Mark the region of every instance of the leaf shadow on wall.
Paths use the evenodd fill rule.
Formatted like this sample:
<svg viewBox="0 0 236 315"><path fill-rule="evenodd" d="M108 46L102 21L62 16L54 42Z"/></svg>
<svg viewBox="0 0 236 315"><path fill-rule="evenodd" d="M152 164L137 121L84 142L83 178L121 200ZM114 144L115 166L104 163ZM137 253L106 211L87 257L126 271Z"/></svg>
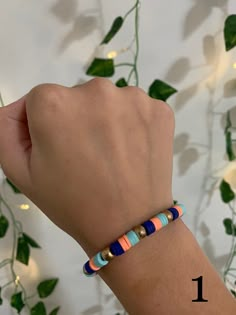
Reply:
<svg viewBox="0 0 236 315"><path fill-rule="evenodd" d="M185 57L180 57L180 58L173 62L173 63L169 68L166 75L165 76L165 81L175 84L179 83L184 80L193 69L189 58ZM176 96L175 110L179 110L182 109L185 104L197 93L199 82L192 84L185 89L179 91Z"/></svg>
<svg viewBox="0 0 236 315"><path fill-rule="evenodd" d="M203 70L208 73L200 80L191 83L183 89L180 89L175 98L174 109L176 111L182 110L186 105L191 106L191 99L197 95L198 91L204 87L203 81L205 83L205 88L210 92L210 88L215 89L212 85L212 78L215 73L220 55L220 49L218 49L218 43L216 39L216 35L212 35L206 34L202 40L202 52L205 60L202 64L196 65L192 64L189 58L183 56L177 59L169 68L165 77L165 81L175 84L180 83L185 79L187 79L190 72L198 72ZM202 148L207 145L198 143L191 143L187 133L183 133L176 136L174 146L174 154L178 156L178 168L179 176L185 175L192 165L196 163L201 156ZM209 93L209 98L206 102L205 106L211 106L212 102L211 92ZM203 128L200 124L198 128ZM219 44L223 46L223 43ZM211 85L211 88L207 85Z"/></svg>
<svg viewBox="0 0 236 315"><path fill-rule="evenodd" d="M202 221L199 227L199 230L204 238L204 241L202 247L203 251L205 252L209 259L209 260L213 262L214 260L214 265L216 269L219 273L223 271L222 270L227 260L228 256L228 254L223 255L219 256L216 256L216 250L214 247L210 234L210 229L206 223L207 222Z"/></svg>
<svg viewBox="0 0 236 315"><path fill-rule="evenodd" d="M76 16L77 9L79 4L78 1L79 0L69 0L65 1L63 0L59 0L51 7L50 11L57 19L63 23L70 23Z"/></svg>
<svg viewBox="0 0 236 315"><path fill-rule="evenodd" d="M78 11L78 6L79 4L77 0L70 0L65 2L64 0L58 0L50 9L51 14L55 16L61 23L66 24L70 24L71 26L69 30L65 35L60 44L58 48L58 53L63 53L73 42L82 40L91 34L94 30L98 28L99 25L98 20L99 10L95 9L87 10L82 13Z"/></svg>
<svg viewBox="0 0 236 315"><path fill-rule="evenodd" d="M205 62L201 64L197 65L192 65L189 58L185 57L181 57L175 61L169 68L165 77L165 81L175 84L179 83L187 77L190 72L195 72L204 69L209 69L209 74L206 75L209 76L215 71L217 64L220 51L217 47L215 37L212 35L206 35L203 37L202 48L203 54L205 58ZM181 110L198 92L200 87L202 83L202 79L201 81L194 82L185 88L179 91L176 96L175 101L174 109L177 111Z"/></svg>
<svg viewBox="0 0 236 315"><path fill-rule="evenodd" d="M205 63L198 65L192 65L189 58L185 57L181 57L174 62L169 68L165 77L165 80L174 84L179 83L185 79L190 72L202 70L204 68L209 68L209 76L215 71L215 66L217 62L218 53L217 52L214 36L210 35L206 35L203 39L203 45L202 47L205 58ZM189 135L186 133L182 133L176 136L174 144L174 154L178 156L178 168L179 176L185 175L192 165L196 163L199 160L200 156L198 144L194 144L194 145L190 143ZM190 101L198 92L202 84L202 80L193 83L178 92L175 99L174 109L178 111L182 110L186 105L191 105Z"/></svg>
<svg viewBox="0 0 236 315"><path fill-rule="evenodd" d="M225 13L226 13L228 0L194 0L193 5L188 12L184 21L183 36L184 39L186 39L194 33L207 19L211 14L213 10L213 9L217 8L221 10Z"/></svg>
<svg viewBox="0 0 236 315"><path fill-rule="evenodd" d="M86 309L86 310L81 313L81 315L94 315L101 314L102 310L102 306L100 305L96 305L91 307L90 307Z"/></svg>
<svg viewBox="0 0 236 315"><path fill-rule="evenodd" d="M224 97L227 98L235 97L236 95L236 79L232 79L228 81L227 81L224 86Z"/></svg>
<svg viewBox="0 0 236 315"><path fill-rule="evenodd" d="M80 14L80 15L76 17L73 23L70 31L66 34L59 47L59 53L63 53L65 49L66 49L75 41L79 41L83 39L92 33L97 27L97 19L95 16L89 15Z"/></svg>
<svg viewBox="0 0 236 315"><path fill-rule="evenodd" d="M185 133L181 133L175 137L174 144L174 155L178 155L178 168L179 176L181 176L185 175L192 165L196 163L199 159L200 158L200 154L197 148L192 145L189 141L189 134Z"/></svg>

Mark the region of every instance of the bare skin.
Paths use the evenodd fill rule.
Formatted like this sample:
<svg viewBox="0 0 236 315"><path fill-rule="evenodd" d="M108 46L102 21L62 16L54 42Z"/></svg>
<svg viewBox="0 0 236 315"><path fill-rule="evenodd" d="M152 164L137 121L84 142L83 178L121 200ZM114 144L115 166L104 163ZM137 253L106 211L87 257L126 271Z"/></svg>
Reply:
<svg viewBox="0 0 236 315"><path fill-rule="evenodd" d="M7 177L45 213L52 221L78 241L88 256L92 256L130 229L160 211L172 205L172 151L174 128L174 119L173 112L165 103L149 98L141 89L130 87L119 89L106 79L95 79L75 88L69 88L57 85L42 85L34 88L22 99L0 110L0 162ZM174 315L205 314L210 315L225 314L232 315L236 313L236 304L220 279L202 252L192 234L181 221L172 223L160 232L144 240L124 255L115 259L99 273L131 315L176 314ZM204 294L209 301L205 303L193 303L192 299L196 298L196 284L191 280L202 275L204 279Z"/></svg>

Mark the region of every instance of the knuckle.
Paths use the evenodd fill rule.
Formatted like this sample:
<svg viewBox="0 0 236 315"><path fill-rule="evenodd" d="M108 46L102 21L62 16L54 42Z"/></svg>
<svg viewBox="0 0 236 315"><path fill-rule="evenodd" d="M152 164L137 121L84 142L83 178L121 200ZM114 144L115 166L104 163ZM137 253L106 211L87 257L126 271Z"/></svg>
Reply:
<svg viewBox="0 0 236 315"><path fill-rule="evenodd" d="M127 92L134 96L135 97L147 97L147 94L146 93L142 88L134 86L128 86L123 88L122 89L122 90Z"/></svg>
<svg viewBox="0 0 236 315"><path fill-rule="evenodd" d="M104 109L104 110L108 110L112 108L114 109L114 107L112 104L112 99L114 102L118 96L119 89L115 87L113 83L109 80L105 78L102 78L98 77L93 79L88 82L87 91L87 95L90 99L91 96L94 100L94 96L97 95L99 100L96 104L93 105L94 110L99 110L97 111L101 112L101 104Z"/></svg>
<svg viewBox="0 0 236 315"><path fill-rule="evenodd" d="M90 85L97 89L101 91L106 91L112 87L114 87L113 83L108 79L106 78L101 77L97 77L95 78L94 78L88 82Z"/></svg>
<svg viewBox="0 0 236 315"><path fill-rule="evenodd" d="M174 126L175 122L175 118L173 109L165 102L160 100L154 100L153 103L153 107L152 114L154 121L159 120L163 120L171 126Z"/></svg>
<svg viewBox="0 0 236 315"><path fill-rule="evenodd" d="M171 118L174 119L174 112L170 105L169 105L166 103L162 101L161 101L163 109L163 110L167 116L168 117L171 119Z"/></svg>
<svg viewBox="0 0 236 315"><path fill-rule="evenodd" d="M56 108L61 102L62 96L63 98L65 88L61 86L54 84L42 84L35 87L29 92L28 97L28 102L29 100L32 106L36 106L40 105L41 110L46 107L48 109L49 107Z"/></svg>

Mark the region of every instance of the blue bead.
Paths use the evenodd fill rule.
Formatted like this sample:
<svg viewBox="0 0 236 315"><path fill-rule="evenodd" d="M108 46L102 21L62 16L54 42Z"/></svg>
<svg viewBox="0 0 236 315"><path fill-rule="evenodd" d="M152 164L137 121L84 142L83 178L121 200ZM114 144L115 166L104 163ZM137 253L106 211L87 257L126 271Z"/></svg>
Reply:
<svg viewBox="0 0 236 315"><path fill-rule="evenodd" d="M110 250L113 255L118 256L122 255L125 252L122 247L118 241L116 241L110 245Z"/></svg>
<svg viewBox="0 0 236 315"><path fill-rule="evenodd" d="M165 214L161 213L159 213L159 214L155 216L162 222L162 226L166 226L169 222L168 219Z"/></svg>
<svg viewBox="0 0 236 315"><path fill-rule="evenodd" d="M101 268L109 263L107 262L109 261L104 260L102 257L100 252L95 255L93 260L96 266L100 268Z"/></svg>
<svg viewBox="0 0 236 315"><path fill-rule="evenodd" d="M83 272L86 277L94 277L92 276L96 275L96 273L90 274L88 274L85 268L85 264L83 267Z"/></svg>
<svg viewBox="0 0 236 315"><path fill-rule="evenodd" d="M132 230L130 231L126 234L126 235L130 242L132 246L136 245L139 241L139 239L136 233Z"/></svg>
<svg viewBox="0 0 236 315"><path fill-rule="evenodd" d="M173 220L176 220L179 216L179 212L176 210L178 209L176 209L172 207L172 208L167 209L172 213L173 217Z"/></svg>
<svg viewBox="0 0 236 315"><path fill-rule="evenodd" d="M156 230L154 223L151 221L149 220L145 222L141 225L145 228L147 235L149 235L155 232Z"/></svg>
<svg viewBox="0 0 236 315"><path fill-rule="evenodd" d="M87 273L88 274L92 276L93 275L97 273L90 267L89 262L88 260L84 266L84 268Z"/></svg>

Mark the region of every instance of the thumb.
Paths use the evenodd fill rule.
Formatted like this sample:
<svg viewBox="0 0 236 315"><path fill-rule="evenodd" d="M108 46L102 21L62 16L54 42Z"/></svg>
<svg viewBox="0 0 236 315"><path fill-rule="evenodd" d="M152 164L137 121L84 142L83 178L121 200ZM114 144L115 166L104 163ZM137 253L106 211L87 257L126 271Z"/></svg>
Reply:
<svg viewBox="0 0 236 315"><path fill-rule="evenodd" d="M15 184L17 188L21 189L27 187L30 183L30 169L29 165L30 160L31 148L32 147L28 127L25 104L25 96L19 100L11 104L0 109L0 164L6 176Z"/></svg>

